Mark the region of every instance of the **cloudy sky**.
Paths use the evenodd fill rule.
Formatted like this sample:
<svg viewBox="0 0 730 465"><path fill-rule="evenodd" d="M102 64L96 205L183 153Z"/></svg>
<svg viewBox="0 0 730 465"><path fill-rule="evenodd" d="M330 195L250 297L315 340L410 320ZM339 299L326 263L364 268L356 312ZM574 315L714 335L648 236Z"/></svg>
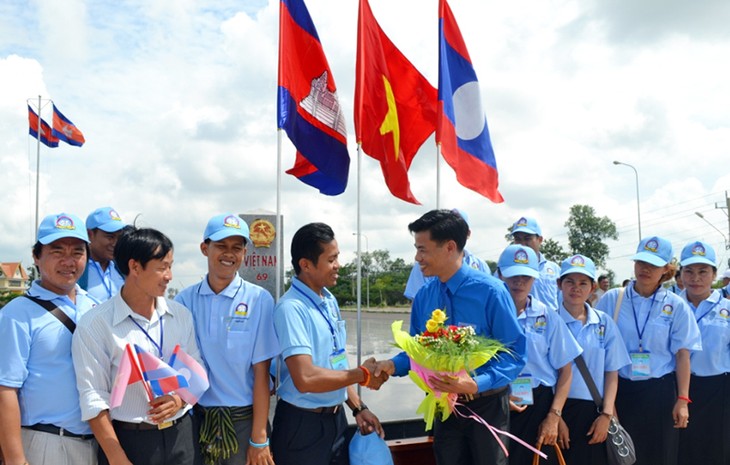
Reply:
<svg viewBox="0 0 730 465"><path fill-rule="evenodd" d="M97 206L112 205L127 219L165 231L176 243L175 288L191 284L206 272L198 247L207 218L217 213L276 209L276 106L278 3L273 0L159 0L153 1L12 0L0 2L0 261L31 261L35 197L35 141L27 135L26 99L49 98L84 132L87 142L81 149L65 145L41 150L40 215L67 210L84 217ZM537 2L450 1L474 63L480 83L500 173L504 204L494 204L459 185L449 167L442 163L440 207L461 207L469 213L473 232L469 250L486 259L495 259L505 246L504 229L522 215L537 217L546 236L568 244L564 224L571 204L588 204L617 223L620 239L612 242L609 266L621 278L631 275L630 257L638 241L634 171L611 163L614 159L636 166L640 180L642 234L667 236L677 252L689 240L704 239L715 246L723 263L728 259L721 234L695 215L695 211L728 236L727 210L716 209L730 189L730 29L730 3L724 0L614 0L548 0ZM357 0L307 0L307 4L329 60L348 122L351 165L349 189L339 197L328 197L284 174L281 201L286 229L285 248L295 228L309 221L328 221L338 234L344 261L351 261L356 246L357 152L352 124L357 14ZM436 148L429 138L411 167L412 190L423 206L410 205L389 195L376 161L362 156L362 229L370 249L387 249L410 262L413 248L406 224L436 206ZM372 10L388 36L435 86L437 79L437 0L371 0ZM291 167L295 151L284 136L283 167ZM44 107L43 117L51 120L50 106Z"/></svg>

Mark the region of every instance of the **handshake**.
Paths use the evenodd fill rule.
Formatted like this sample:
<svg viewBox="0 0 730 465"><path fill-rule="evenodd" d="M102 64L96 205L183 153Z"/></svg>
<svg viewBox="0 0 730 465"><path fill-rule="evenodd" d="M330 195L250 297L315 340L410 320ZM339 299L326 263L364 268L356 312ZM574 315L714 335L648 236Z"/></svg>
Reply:
<svg viewBox="0 0 730 465"><path fill-rule="evenodd" d="M374 390L378 390L389 378L395 372L395 367L392 360L385 360L377 361L372 357L363 362L359 367L363 374L364 378L359 384Z"/></svg>

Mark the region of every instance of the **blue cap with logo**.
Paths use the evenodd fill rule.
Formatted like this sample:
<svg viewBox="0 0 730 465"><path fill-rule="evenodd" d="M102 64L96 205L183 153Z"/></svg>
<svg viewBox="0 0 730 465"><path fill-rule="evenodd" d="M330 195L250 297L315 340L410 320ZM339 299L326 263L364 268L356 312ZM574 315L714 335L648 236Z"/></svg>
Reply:
<svg viewBox="0 0 730 465"><path fill-rule="evenodd" d="M93 211L87 218L86 223L86 227L91 230L98 229L109 233L113 233L119 231L127 225L122 220L119 214L111 207L102 207Z"/></svg>
<svg viewBox="0 0 730 465"><path fill-rule="evenodd" d="M542 236L541 229L537 222L534 218L522 217L513 224L511 233L514 234L518 232L523 232L529 234L534 234L538 236Z"/></svg>
<svg viewBox="0 0 730 465"><path fill-rule="evenodd" d="M247 223L236 215L231 213L226 213L217 215L210 219L206 227L204 234L204 240L218 241L233 236L239 236L245 238L246 243L250 242L249 229Z"/></svg>
<svg viewBox="0 0 730 465"><path fill-rule="evenodd" d="M637 249L637 253L630 259L636 261L642 261L658 267L665 266L672 258L672 254L673 252L671 243L666 239L655 236L642 239Z"/></svg>
<svg viewBox="0 0 730 465"><path fill-rule="evenodd" d="M560 276L561 278L568 274L575 273L583 274L595 281L596 277L596 270L594 262L590 258L580 254L577 254L562 261Z"/></svg>
<svg viewBox="0 0 730 465"><path fill-rule="evenodd" d="M516 276L527 276L535 278L539 277L539 263L536 253L529 247L515 244L507 247L502 253L499 258L498 265L499 270L502 276L508 278Z"/></svg>
<svg viewBox="0 0 730 465"><path fill-rule="evenodd" d="M89 241L86 227L83 221L76 215L65 213L59 213L46 216L39 225L38 234L38 240L41 244L46 245L63 238L76 238L88 243Z"/></svg>
<svg viewBox="0 0 730 465"><path fill-rule="evenodd" d="M716 268L716 255L714 250L710 245L705 242L699 241L695 241L687 244L682 250L680 258L680 266L686 266L694 264L705 264Z"/></svg>

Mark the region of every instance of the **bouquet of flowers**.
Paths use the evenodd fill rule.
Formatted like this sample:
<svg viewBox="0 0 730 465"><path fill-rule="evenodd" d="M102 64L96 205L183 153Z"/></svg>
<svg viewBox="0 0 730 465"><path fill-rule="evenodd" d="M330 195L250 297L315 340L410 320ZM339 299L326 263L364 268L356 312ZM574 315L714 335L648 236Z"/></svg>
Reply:
<svg viewBox="0 0 730 465"><path fill-rule="evenodd" d="M458 394L436 391L429 380L431 377L444 375L457 376L463 372L470 373L487 362L499 353L509 351L503 344L496 340L477 336L473 327L467 326L444 325L448 317L443 310L435 309L426 324L426 332L413 336L402 330L402 321L396 321L391 325L396 345L407 353L411 362L411 370L408 375L416 385L426 392L426 397L417 409L417 413L423 414L427 430L431 430L436 413L440 412L444 421L452 414Z"/></svg>

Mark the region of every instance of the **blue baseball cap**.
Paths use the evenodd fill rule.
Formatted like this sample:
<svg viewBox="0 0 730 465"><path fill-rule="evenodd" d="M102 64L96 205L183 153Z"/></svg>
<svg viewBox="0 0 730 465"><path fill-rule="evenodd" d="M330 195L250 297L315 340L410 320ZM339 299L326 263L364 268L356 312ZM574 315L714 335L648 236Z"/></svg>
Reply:
<svg viewBox="0 0 730 465"><path fill-rule="evenodd" d="M535 278L539 278L539 267L537 255L530 247L515 244L507 247L502 253L499 258L498 265L499 270L502 276L508 278L516 276L527 276Z"/></svg>
<svg viewBox="0 0 730 465"><path fill-rule="evenodd" d="M86 227L91 230L98 229L109 233L113 233L119 231L127 225L122 220L119 214L111 207L102 207L93 211L87 218L86 223Z"/></svg>
<svg viewBox="0 0 730 465"><path fill-rule="evenodd" d="M694 264L706 264L717 268L716 259L716 255L714 249L707 243L701 241L689 242L683 249L680 258L680 266L686 266Z"/></svg>
<svg viewBox="0 0 730 465"><path fill-rule="evenodd" d="M469 225L469 216L463 209L455 208L451 210L453 211L452 212L457 214L461 216L467 224L468 227Z"/></svg>
<svg viewBox="0 0 730 465"><path fill-rule="evenodd" d="M560 275L561 278L568 274L575 273L583 274L595 281L596 277L596 270L594 262L590 258L580 254L577 254L562 261Z"/></svg>
<svg viewBox="0 0 730 465"><path fill-rule="evenodd" d="M352 438L349 445L349 460L351 465L393 465L393 459L390 451L384 440L374 432L364 435L358 430Z"/></svg>
<svg viewBox="0 0 730 465"><path fill-rule="evenodd" d="M642 261L658 267L665 266L672 258L672 246L670 242L663 238L655 236L642 239L637 249L637 252L631 259L635 261Z"/></svg>
<svg viewBox="0 0 730 465"><path fill-rule="evenodd" d="M204 240L218 241L233 236L239 236L245 238L246 243L250 243L249 230L247 223L236 215L231 213L226 213L217 215L210 219L206 227L204 234Z"/></svg>
<svg viewBox="0 0 730 465"><path fill-rule="evenodd" d="M512 229L512 234L519 232L524 232L530 234L534 234L538 236L542 236L541 229L537 222L534 218L522 217L513 224Z"/></svg>
<svg viewBox="0 0 730 465"><path fill-rule="evenodd" d="M89 240L86 227L83 221L76 215L65 213L47 215L40 224L38 231L38 240L41 244L46 245L51 243L59 239L70 237L79 239L89 244Z"/></svg>

